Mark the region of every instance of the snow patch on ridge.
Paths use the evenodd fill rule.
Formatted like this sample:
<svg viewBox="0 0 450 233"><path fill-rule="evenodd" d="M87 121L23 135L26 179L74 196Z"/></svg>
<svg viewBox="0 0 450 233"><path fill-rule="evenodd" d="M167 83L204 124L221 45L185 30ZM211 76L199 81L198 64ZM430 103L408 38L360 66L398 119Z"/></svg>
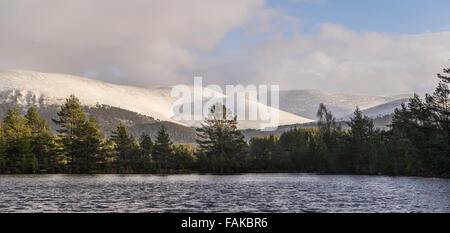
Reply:
<svg viewBox="0 0 450 233"><path fill-rule="evenodd" d="M21 70L5 70L0 72L0 103L15 103L24 106L32 106L61 105L70 94L76 95L80 100L83 105L92 106L99 104L109 105L132 111L161 120L174 122L185 125L192 126L196 126L199 122L178 122L172 119L173 111L172 107L177 98L171 97L171 88L144 88L113 84L76 76L64 74L55 74ZM304 123L313 121L310 119L282 111L281 110L279 114L280 125ZM239 128L256 128L260 122L254 121L239 121ZM260 103L252 102L248 104L255 104L260 105Z"/></svg>

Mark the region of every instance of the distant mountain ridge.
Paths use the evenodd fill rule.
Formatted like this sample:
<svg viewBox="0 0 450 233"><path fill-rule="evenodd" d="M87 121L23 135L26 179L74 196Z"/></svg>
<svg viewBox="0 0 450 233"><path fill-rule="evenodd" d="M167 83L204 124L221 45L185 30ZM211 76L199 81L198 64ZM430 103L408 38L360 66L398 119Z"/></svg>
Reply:
<svg viewBox="0 0 450 233"><path fill-rule="evenodd" d="M174 113L172 108L177 98L171 97L171 88L144 88L120 85L113 84L76 76L63 74L53 74L19 70L7 70L5 71L0 71L0 103L15 103L21 106L38 106L61 105L70 94L75 94L80 100L83 105L92 107L98 104L112 106L155 118L164 121L176 123L187 126L193 126L198 125L198 122L180 121L173 120ZM280 124L290 124L310 122L311 120L288 112L280 111L279 118ZM239 121L239 128L258 128L262 121ZM262 104L251 100L248 105L260 106Z"/></svg>
<svg viewBox="0 0 450 233"><path fill-rule="evenodd" d="M356 94L329 91L307 90L290 90L286 91L280 91L280 109L289 112L312 119L316 119L317 110L320 103L324 103L328 109L338 118L342 118L353 113L357 105L362 110L373 109L369 111L372 117L380 116L372 111L377 108L384 115L393 113L394 105L400 106L401 102L413 96L413 94L407 94L391 96L380 96Z"/></svg>
<svg viewBox="0 0 450 233"><path fill-rule="evenodd" d="M162 124L167 128L174 141L181 142L195 142L195 131L192 127L198 126L198 122L180 121L174 121L172 107L176 99L170 96L171 88L146 88L118 85L66 74L50 74L31 71L13 70L0 71L0 121L5 115L7 110L14 106L19 106L24 109L33 106L48 120L54 131L56 127L50 119L55 118L60 106L70 94L75 94L83 104L83 108L87 113L96 116L105 133L108 137L119 123L123 123L127 125L133 135L137 138L143 131L153 136ZM279 107L280 111L280 129L275 134L296 125L301 126L314 126L318 104L324 103L340 121L348 119L357 105L366 115L375 118L382 118L389 115L412 95L378 96L314 90L291 90L289 91L280 91ZM260 122L240 121L240 128L252 133L247 135L258 135L258 130L254 130ZM390 119L384 119L382 128ZM261 103L251 102L247 104L261 105Z"/></svg>
<svg viewBox="0 0 450 233"><path fill-rule="evenodd" d="M137 139L143 133L149 134L154 139L156 138L156 134L160 127L164 126L170 137L174 142L183 143L190 143L195 142L196 136L195 130L191 128L175 123L166 121L160 121L148 116L142 115L134 112L119 108L105 105L99 105L95 106L83 106L82 109L86 114L95 116L101 128L101 130L108 139L111 136L112 132L116 130L117 126L121 123L126 125L128 128L128 132ZM57 113L60 109L59 105L44 105L42 106L34 106L37 110L40 116L47 120L54 134L59 127L51 119L57 119ZM6 115L8 110L15 107L19 107L24 113L28 108L12 103L4 103L0 105L0 121L3 120Z"/></svg>
<svg viewBox="0 0 450 233"><path fill-rule="evenodd" d="M408 102L409 98L403 98L395 100L382 104L369 108L364 109L361 111L363 115L367 116L371 118L375 118L385 116L394 113L395 109L401 107L401 104L404 104ZM349 115L342 116L338 119L343 120L347 120L354 114L347 114Z"/></svg>

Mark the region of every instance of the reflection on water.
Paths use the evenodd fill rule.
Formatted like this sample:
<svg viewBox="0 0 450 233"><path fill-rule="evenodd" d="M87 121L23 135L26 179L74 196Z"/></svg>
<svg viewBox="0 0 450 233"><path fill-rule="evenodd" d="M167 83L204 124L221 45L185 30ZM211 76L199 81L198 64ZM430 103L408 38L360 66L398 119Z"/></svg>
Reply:
<svg viewBox="0 0 450 233"><path fill-rule="evenodd" d="M450 212L450 179L372 176L340 175L282 174L273 174L217 175L197 175L171 175L165 176L149 175L0 175L0 212Z"/></svg>

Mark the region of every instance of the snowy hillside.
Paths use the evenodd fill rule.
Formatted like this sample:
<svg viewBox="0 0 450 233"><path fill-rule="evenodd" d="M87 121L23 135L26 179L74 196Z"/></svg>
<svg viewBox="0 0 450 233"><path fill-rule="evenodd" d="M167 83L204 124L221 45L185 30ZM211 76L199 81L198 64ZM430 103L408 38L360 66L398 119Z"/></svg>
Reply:
<svg viewBox="0 0 450 233"><path fill-rule="evenodd" d="M289 112L312 119L316 119L316 113L320 103L324 103L327 107L337 118L341 118L354 112L356 106L363 110L373 108L372 110L368 111L372 115L376 116L380 115L375 112L379 110L381 115L392 113L394 108L391 108L392 105L384 105L392 101L402 100L411 97L412 95L380 96L362 95L337 92L312 90L291 90L289 91L280 91L280 109ZM380 106L378 109L373 107Z"/></svg>
<svg viewBox="0 0 450 233"><path fill-rule="evenodd" d="M171 88L143 88L119 85L112 84L81 77L63 74L54 74L17 70L9 70L5 71L0 71L0 103L15 103L24 106L38 106L61 105L70 94L74 94L79 98L83 105L90 106L101 104L112 106L135 112L161 120L175 122L172 118L174 113L172 108L176 98L171 97ZM280 125L310 122L312 120L286 112L280 111ZM259 122L243 121L239 123L240 128L258 128ZM176 122L190 126L198 125L198 122ZM259 105L261 104L250 101L250 105L254 104Z"/></svg>
<svg viewBox="0 0 450 233"><path fill-rule="evenodd" d="M392 114L396 108L401 108L401 104L404 103L408 102L408 98L404 98L392 101L382 104L370 108L364 109L361 112L365 115L372 118L380 117L386 115ZM340 119L344 120L348 120L349 118L353 116L353 114L348 114L348 115L340 117Z"/></svg>
<svg viewBox="0 0 450 233"><path fill-rule="evenodd" d="M85 106L93 106L99 103L122 108L159 119L164 120L170 120L170 108L172 101L170 94L170 90L162 89L148 89L133 87L116 85L80 77L62 74L52 74L27 71L15 71L0 71L0 103L5 102L9 103L15 102L21 105L34 105L38 106L42 105L61 104L71 94L75 94Z"/></svg>

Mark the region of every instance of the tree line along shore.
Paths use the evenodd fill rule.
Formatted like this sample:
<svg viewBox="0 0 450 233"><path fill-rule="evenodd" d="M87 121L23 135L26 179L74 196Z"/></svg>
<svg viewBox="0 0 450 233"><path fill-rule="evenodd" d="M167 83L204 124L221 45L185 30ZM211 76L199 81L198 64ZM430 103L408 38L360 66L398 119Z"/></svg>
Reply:
<svg viewBox="0 0 450 233"><path fill-rule="evenodd" d="M20 108L10 109L0 126L0 174L60 173L179 173L198 172L221 173L270 172L296 172L342 174L357 174L450 177L450 105L449 96L450 68L443 70L444 75L438 74L439 83L433 94L427 94L423 100L417 95L411 98L408 103L395 110L390 128L386 130L375 129L372 119L365 117L357 107L353 116L347 123L349 127L345 130L337 126L335 118L325 105L321 104L317 113L318 121L318 128L298 128L285 132L278 136L254 137L247 143L237 127L237 120L224 105L216 104L210 110L210 115L197 130L197 144L177 144L172 142L164 127L160 128L155 139L144 133L137 138L129 134L124 124L118 125L110 138L106 139L93 115L88 115L82 110L80 101L73 95L68 98L53 121L58 125L57 134L52 134L48 124L33 107L29 108L24 115Z"/></svg>

